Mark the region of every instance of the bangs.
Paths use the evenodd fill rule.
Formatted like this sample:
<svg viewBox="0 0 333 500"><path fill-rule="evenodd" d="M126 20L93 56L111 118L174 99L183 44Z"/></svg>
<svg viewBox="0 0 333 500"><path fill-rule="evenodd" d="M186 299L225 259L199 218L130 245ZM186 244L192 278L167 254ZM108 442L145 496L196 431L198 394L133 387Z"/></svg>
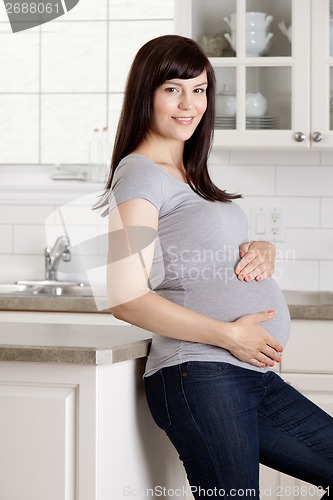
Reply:
<svg viewBox="0 0 333 500"><path fill-rule="evenodd" d="M179 50L173 48L172 53L166 55L164 61L159 69L159 80L158 85L160 85L166 81L177 78L182 79L191 79L197 77L207 69L207 58L200 49L194 51L192 43L189 51L189 47L180 47Z"/></svg>

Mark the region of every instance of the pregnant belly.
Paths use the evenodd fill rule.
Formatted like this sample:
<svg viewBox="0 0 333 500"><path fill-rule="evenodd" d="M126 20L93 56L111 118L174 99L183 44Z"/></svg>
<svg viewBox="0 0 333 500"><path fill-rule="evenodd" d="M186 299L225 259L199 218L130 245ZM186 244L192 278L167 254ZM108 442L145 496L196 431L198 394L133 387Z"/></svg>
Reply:
<svg viewBox="0 0 333 500"><path fill-rule="evenodd" d="M185 290L185 306L209 316L222 321L232 322L245 315L271 310L275 310L275 316L260 324L264 329L278 340L279 340L284 347L290 334L290 314L284 296L277 283L271 278L259 282L255 281L247 282L241 281L236 278L227 283L209 282L205 285L205 289L195 290L195 285Z"/></svg>

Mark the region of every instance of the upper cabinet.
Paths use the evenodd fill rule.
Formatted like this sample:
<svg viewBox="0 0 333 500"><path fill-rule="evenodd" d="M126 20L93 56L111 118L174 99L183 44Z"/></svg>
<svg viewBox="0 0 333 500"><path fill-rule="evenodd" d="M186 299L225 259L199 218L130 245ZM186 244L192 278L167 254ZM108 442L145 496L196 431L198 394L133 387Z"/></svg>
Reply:
<svg viewBox="0 0 333 500"><path fill-rule="evenodd" d="M193 38L203 47L215 70L217 80L216 117L214 140L214 147L237 148L273 148L282 147L296 150L313 149L333 149L333 10L330 0L280 0L276 2L267 0L176 0L175 5L175 23L176 33Z"/></svg>

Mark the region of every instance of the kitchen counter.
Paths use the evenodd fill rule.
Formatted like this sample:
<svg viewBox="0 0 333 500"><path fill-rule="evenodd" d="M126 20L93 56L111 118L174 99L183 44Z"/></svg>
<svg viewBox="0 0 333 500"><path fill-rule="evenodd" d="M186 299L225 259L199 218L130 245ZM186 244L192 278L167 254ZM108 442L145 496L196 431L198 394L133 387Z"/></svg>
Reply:
<svg viewBox="0 0 333 500"><path fill-rule="evenodd" d="M43 311L66 312L109 314L107 310L99 312L92 297L75 297L29 296L0 295L0 310L11 311ZM333 292L316 292L284 291L292 319L333 320Z"/></svg>
<svg viewBox="0 0 333 500"><path fill-rule="evenodd" d="M147 356L151 340L151 334L142 329L132 326L73 325L67 324L32 323L0 323L0 361L11 361L36 362L63 364L96 365L114 364L122 361L131 360Z"/></svg>

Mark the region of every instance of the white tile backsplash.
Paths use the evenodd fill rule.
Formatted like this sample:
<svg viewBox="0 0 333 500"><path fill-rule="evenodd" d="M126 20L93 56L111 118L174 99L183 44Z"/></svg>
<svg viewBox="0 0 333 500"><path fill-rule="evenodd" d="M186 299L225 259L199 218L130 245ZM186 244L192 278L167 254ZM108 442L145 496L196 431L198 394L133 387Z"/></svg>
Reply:
<svg viewBox="0 0 333 500"><path fill-rule="evenodd" d="M286 228L318 228L321 226L320 221L320 198L291 197L265 196L246 196L245 198L237 201L246 212L248 217L250 216L252 207L285 207L286 213Z"/></svg>
<svg viewBox="0 0 333 500"><path fill-rule="evenodd" d="M0 22L8 22L8 18L4 2L0 2Z"/></svg>
<svg viewBox="0 0 333 500"><path fill-rule="evenodd" d="M13 251L13 227L10 225L0 225L0 254L11 254Z"/></svg>
<svg viewBox="0 0 333 500"><path fill-rule="evenodd" d="M88 161L89 141L94 127L101 128L107 124L107 94L46 94L42 96L42 115L41 119L42 127L41 135L42 139L42 146L41 157L43 163L63 163L86 164Z"/></svg>
<svg viewBox="0 0 333 500"><path fill-rule="evenodd" d="M277 151L256 151L232 150L230 153L230 163L237 165L298 165L302 166L307 165L317 165L320 161L320 153L312 151L304 151L300 152L296 151L281 150Z"/></svg>
<svg viewBox="0 0 333 500"><path fill-rule="evenodd" d="M44 224L47 217L54 212L54 206L45 206L23 205L15 205L11 206L5 205L0 205L0 224L17 224L21 225Z"/></svg>
<svg viewBox="0 0 333 500"><path fill-rule="evenodd" d="M151 38L174 31L173 16L174 0L165 0L161 3L154 0L80 0L77 6L65 15L46 25L12 35L3 2L0 2L0 43L0 164L23 164L29 169L29 164L86 163L88 158L88 145L92 129L108 125L112 145L122 104L124 85L131 62L138 49ZM210 160L210 174L220 188L242 193L244 198L237 201L250 218L251 208L257 206L284 206L286 210L286 241L277 244L276 280L283 289L322 290L333 290L333 151L255 151L218 149L214 150ZM24 201L16 194L16 203L5 190L6 200L0 198L0 282L44 278L44 249L47 244L53 245L57 237L65 233L57 210L58 198L41 197ZM101 257L106 256L106 239L101 238L107 231L107 220L90 210L95 194L81 199L79 194L75 200L61 207L72 245L72 261L59 265L59 279L87 279L87 270L97 267ZM38 177L18 172L18 187L25 185L31 191ZM7 182L0 170L0 185ZM59 182L59 190L69 189ZM92 271L96 283L100 279Z"/></svg>
<svg viewBox="0 0 333 500"><path fill-rule="evenodd" d="M288 261L276 262L275 278L280 287L285 290L298 290L309 291L313 290L317 291L320 290L319 285L319 280L318 276L319 270L319 263L316 261L306 260L294 261L290 260Z"/></svg>
<svg viewBox="0 0 333 500"><path fill-rule="evenodd" d="M38 279L43 279L45 274L44 257L41 255L22 255L13 254L9 255L0 255L0 283L12 283L19 280Z"/></svg>
<svg viewBox="0 0 333 500"><path fill-rule="evenodd" d="M15 92L20 93L39 92L39 36L27 36L24 32L14 34L2 33L0 28L0 68L2 68L0 82L0 92Z"/></svg>
<svg viewBox="0 0 333 500"><path fill-rule="evenodd" d="M210 171L212 179L220 189L225 189L229 192L238 193L248 196L251 195L260 196L275 195L275 177L274 167L269 165L261 166L246 166L242 165L238 166L211 165Z"/></svg>
<svg viewBox="0 0 333 500"><path fill-rule="evenodd" d="M0 163L39 163L39 95L17 94L0 94Z"/></svg>
<svg viewBox="0 0 333 500"><path fill-rule="evenodd" d="M53 32L44 34L43 30L48 30L48 23L42 27L42 58L41 86L42 92L101 92L106 93L107 89L107 22L60 22L51 24Z"/></svg>
<svg viewBox="0 0 333 500"><path fill-rule="evenodd" d="M320 290L332 291L333 293L333 282L332 278L333 274L333 261L322 261L318 264L320 265L320 269L319 280Z"/></svg>
<svg viewBox="0 0 333 500"><path fill-rule="evenodd" d="M277 247L284 251L291 250L295 253L296 259L333 260L333 229L287 229L286 234L286 243L278 243Z"/></svg>
<svg viewBox="0 0 333 500"><path fill-rule="evenodd" d="M43 255L45 249L47 245L44 225L14 225L14 252L12 252L16 254L29 255Z"/></svg>
<svg viewBox="0 0 333 500"><path fill-rule="evenodd" d="M109 19L114 20L153 19L173 19L173 12L174 0L163 0L163 2L158 2L155 0L140 0L140 3L136 0L109 0Z"/></svg>
<svg viewBox="0 0 333 500"><path fill-rule="evenodd" d="M325 228L333 228L333 197L331 198L322 198L321 203L321 226Z"/></svg>
<svg viewBox="0 0 333 500"><path fill-rule="evenodd" d="M290 165L277 167L276 180L276 192L278 195L297 196L333 196L333 167L316 165L310 166L294 166Z"/></svg>
<svg viewBox="0 0 333 500"><path fill-rule="evenodd" d="M110 21L109 26L109 91L114 92L123 92L125 86L125 82L133 59L139 48L145 43L151 39L164 34L168 34L173 32L173 21L156 20L148 21L134 21L128 22L114 21Z"/></svg>
<svg viewBox="0 0 333 500"><path fill-rule="evenodd" d="M107 18L108 0L100 0L96 1L86 0L80 0L78 4L62 18L58 20L65 21L99 20L103 20Z"/></svg>

